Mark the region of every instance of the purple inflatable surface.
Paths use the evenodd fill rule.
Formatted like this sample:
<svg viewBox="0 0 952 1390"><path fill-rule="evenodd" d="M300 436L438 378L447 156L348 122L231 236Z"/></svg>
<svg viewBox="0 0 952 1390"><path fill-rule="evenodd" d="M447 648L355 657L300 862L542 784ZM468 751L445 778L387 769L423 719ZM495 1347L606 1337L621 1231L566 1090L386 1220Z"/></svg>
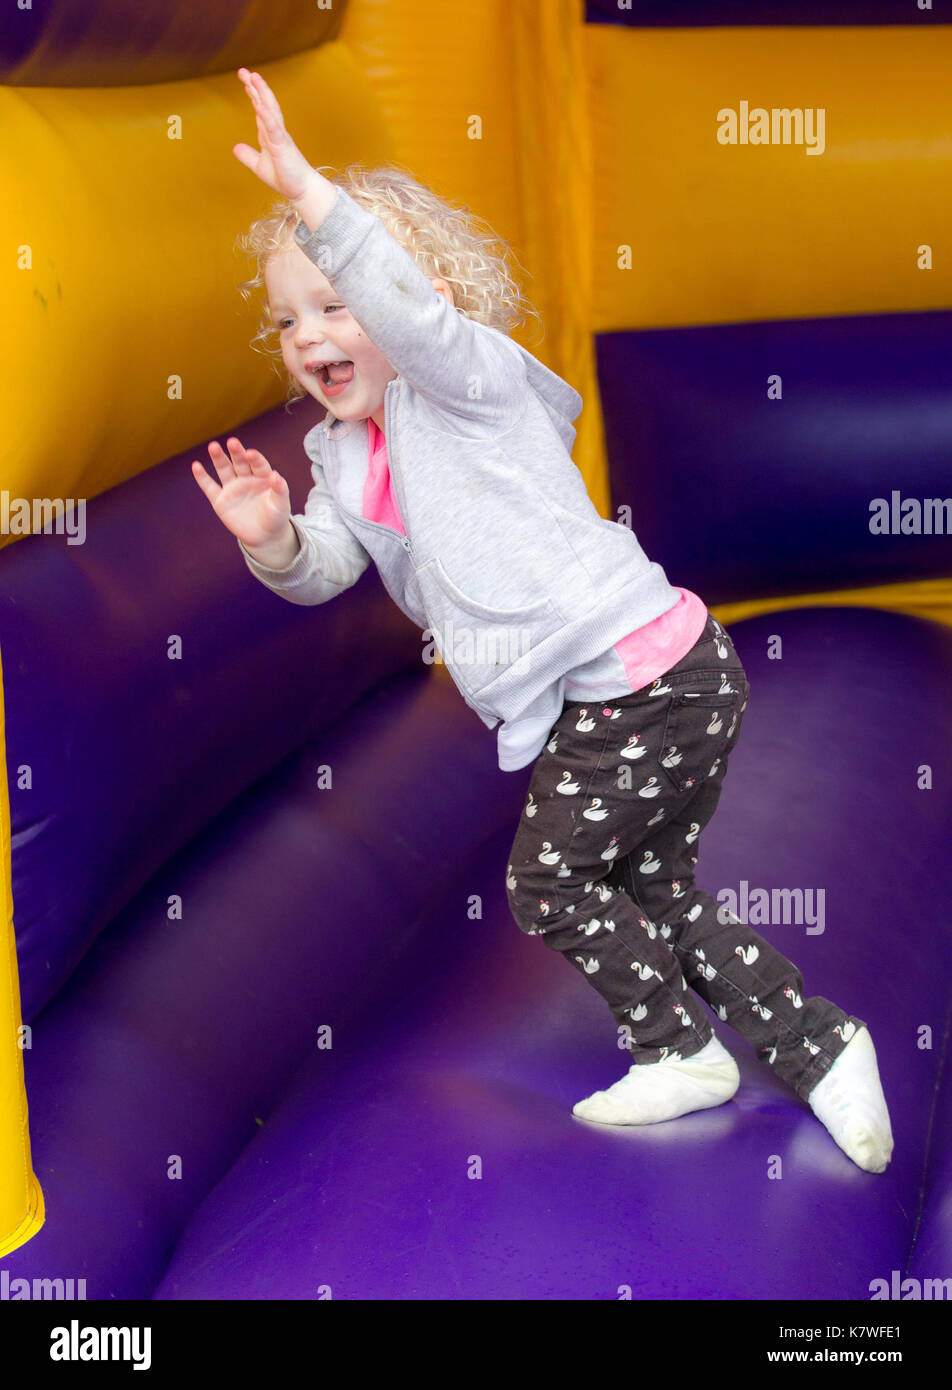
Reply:
<svg viewBox="0 0 952 1390"><path fill-rule="evenodd" d="M938 887L949 850L952 630L875 608L817 607L778 611L729 625L752 689L717 814L699 842L698 885L714 894L762 890L822 893L823 915L756 926L799 965L807 987L870 1023L897 1144L885 1174L864 1174L740 1037L713 1020L741 1067L742 1087L727 1105L642 1129L592 1125L572 1116L574 1101L616 1080L627 1066L607 1006L572 967L516 927L505 899L505 868L531 772L500 773L494 739L451 685L422 664L420 636L388 599L374 570L325 607L296 609L257 585L199 497L187 467L197 448L90 503L85 548L34 537L0 555L8 765L35 767L31 796L10 786L17 945L33 1045L24 1053L34 1164L46 1198L46 1225L2 1262L8 1278L86 1278L88 1299L394 1299L674 1299L868 1299L875 1279L944 1277L952 1257L947 913ZM766 503L750 465L734 522L696 558L688 541L662 555L651 537L664 470L685 466L678 435L656 427L631 447L643 419L610 389L640 361L666 379L687 433L706 417L696 360L717 364L717 332L682 330L648 350L646 334L604 345L614 500L641 495L646 551L712 604L730 587L750 595L749 529ZM906 452L907 382L886 353L870 383L895 473L924 493L944 487L939 450ZM788 581L821 571L844 587L864 572L864 547L829 547L804 500L773 545ZM723 391L705 479L711 507L747 452L722 445L743 435L750 402L739 388ZM301 424L280 411L239 431L289 471L296 510L308 483ZM864 426L830 463L829 505L842 520L864 504ZM799 476L814 477L807 416L786 411L771 426L794 509ZM906 536L881 536L884 566L938 575L945 558ZM895 330L930 360L931 316L912 316ZM838 326L839 341L861 357L869 323ZM947 388L934 381L934 430L950 419ZM719 337L743 361L752 341L732 331ZM168 634L184 634L182 661L167 661ZM794 335L809 366L809 328Z"/></svg>

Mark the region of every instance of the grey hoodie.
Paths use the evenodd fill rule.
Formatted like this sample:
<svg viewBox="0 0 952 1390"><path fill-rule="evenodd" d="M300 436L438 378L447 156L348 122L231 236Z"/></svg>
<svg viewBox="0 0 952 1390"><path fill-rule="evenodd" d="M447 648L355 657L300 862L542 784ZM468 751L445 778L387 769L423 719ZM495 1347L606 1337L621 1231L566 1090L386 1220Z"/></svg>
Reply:
<svg viewBox="0 0 952 1390"><path fill-rule="evenodd" d="M355 583L372 559L391 598L437 648L460 692L488 728L515 719L571 669L591 661L627 635L671 609L679 598L660 565L648 559L631 529L600 517L570 456L581 395L508 335L465 316L449 304L377 217L338 187L334 204L313 234L301 221L293 233L300 248L322 271L354 318L398 374L384 390L385 434L391 479L406 535L360 515L369 455L368 423L327 416L304 436L314 484L302 514L291 517L302 548L291 565L280 571L262 566L237 542L253 575L294 604L322 604Z"/></svg>

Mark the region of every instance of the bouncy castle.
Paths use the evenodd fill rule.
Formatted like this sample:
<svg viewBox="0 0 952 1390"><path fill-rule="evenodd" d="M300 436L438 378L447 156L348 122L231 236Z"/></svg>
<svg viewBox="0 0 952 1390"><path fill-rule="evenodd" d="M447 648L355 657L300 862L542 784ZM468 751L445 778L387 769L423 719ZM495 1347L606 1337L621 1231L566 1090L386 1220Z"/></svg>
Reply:
<svg viewBox="0 0 952 1390"><path fill-rule="evenodd" d="M213 0L199 7L93 0L84 6L7 6L2 24L6 419L0 560L2 947L0 951L0 1296L151 1300L863 1299L952 1269L949 912L940 892L952 821L952 385L948 370L952 312L952 27L937 4L615 0L340 0L320 5ZM537 316L513 336L583 397L571 456L600 515L632 526L645 552L729 629L750 678L750 701L717 818L703 836L696 879L795 959L809 987L869 1020L896 1143L885 1173L861 1172L745 1040L729 1035L742 1083L729 1104L651 1126L581 1124L571 1106L621 1072L623 1055L603 1003L582 978L514 925L506 897L507 857L531 773L500 770L494 740L384 590L373 566L331 603L296 607L259 584L195 487L190 464L233 433L285 475L298 514L312 482L302 438L323 416L314 398L288 403L282 372L251 346L261 308L238 292L253 270L237 239L275 201L231 153L256 135L238 67L264 74L303 153L324 171L391 162L480 217L511 247Z"/></svg>

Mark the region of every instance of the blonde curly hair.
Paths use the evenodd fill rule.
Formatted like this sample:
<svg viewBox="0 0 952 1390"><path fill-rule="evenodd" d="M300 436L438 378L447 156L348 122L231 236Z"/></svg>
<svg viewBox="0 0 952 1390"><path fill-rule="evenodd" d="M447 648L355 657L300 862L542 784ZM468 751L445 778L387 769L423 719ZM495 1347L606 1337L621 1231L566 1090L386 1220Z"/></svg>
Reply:
<svg viewBox="0 0 952 1390"><path fill-rule="evenodd" d="M372 167L356 162L330 181L381 220L392 236L407 250L426 277L442 277L452 289L455 307L461 314L508 334L532 315L542 323L537 311L522 294L508 263L512 249L466 206L455 206L415 179L408 171L395 164ZM293 231L300 219L291 201L281 198L236 241L240 251L257 258L256 275L237 286L246 301L257 291L265 288L264 271L270 257L294 245ZM286 405L308 394L284 369L278 330L272 321L265 301L258 329L251 341L252 349L267 355L289 386Z"/></svg>

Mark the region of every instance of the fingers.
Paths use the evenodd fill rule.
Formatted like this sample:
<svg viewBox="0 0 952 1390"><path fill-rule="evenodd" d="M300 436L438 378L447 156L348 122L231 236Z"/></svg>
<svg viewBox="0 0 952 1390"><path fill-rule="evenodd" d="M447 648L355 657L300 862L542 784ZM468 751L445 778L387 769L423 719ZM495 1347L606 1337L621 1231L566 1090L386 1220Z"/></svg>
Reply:
<svg viewBox="0 0 952 1390"><path fill-rule="evenodd" d="M217 440L211 441L208 446L210 458L223 485L235 477L256 475L267 478L271 471L270 466L259 452L253 449L247 451L236 436L231 436L226 439L228 450L227 455Z"/></svg>
<svg viewBox="0 0 952 1390"><path fill-rule="evenodd" d="M277 99L260 73L241 68L238 73L253 104L259 124L259 130L273 137L283 129L283 120Z"/></svg>
<svg viewBox="0 0 952 1390"><path fill-rule="evenodd" d="M276 107L277 103L274 94L261 74L255 70L249 70L243 67L238 69L239 76L245 84L253 100L260 101L269 99Z"/></svg>
<svg viewBox="0 0 952 1390"><path fill-rule="evenodd" d="M192 474L199 486L210 502L214 503L214 498L220 490L217 484L213 481L199 461L193 459L192 466Z"/></svg>
<svg viewBox="0 0 952 1390"><path fill-rule="evenodd" d="M237 476L244 476L255 475L262 478L267 479L272 471L270 466L257 449L245 449L237 437L231 436L226 441L233 467Z"/></svg>
<svg viewBox="0 0 952 1390"><path fill-rule="evenodd" d="M232 151L236 158L253 172L257 173L257 169L260 153L251 146L243 142L240 142L233 146Z"/></svg>
<svg viewBox="0 0 952 1390"><path fill-rule="evenodd" d="M222 484L223 485L236 476L232 462L230 458L216 441L211 441L207 446L211 461Z"/></svg>

